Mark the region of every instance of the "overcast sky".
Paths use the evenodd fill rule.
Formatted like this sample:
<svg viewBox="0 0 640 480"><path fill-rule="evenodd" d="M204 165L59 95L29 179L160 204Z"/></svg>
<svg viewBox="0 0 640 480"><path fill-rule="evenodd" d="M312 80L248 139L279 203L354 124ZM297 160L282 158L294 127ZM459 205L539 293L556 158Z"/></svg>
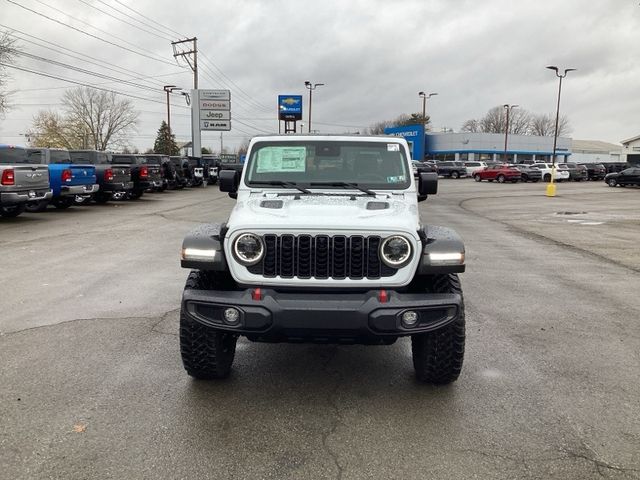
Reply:
<svg viewBox="0 0 640 480"><path fill-rule="evenodd" d="M134 101L141 114L137 133L132 136L132 144L142 149L152 146L157 128L166 115L162 85L173 84L189 89L192 85L191 69L173 60L170 39L198 36L200 88L231 88L233 131L224 133L225 146L234 146L255 133L277 132L276 103L278 94L305 94L305 124L308 106L304 80L327 84L313 92L313 128L325 132L359 131L378 121L421 110L420 90L439 93L426 106L436 132L445 127L458 131L465 119L481 117L489 108L506 103L517 104L534 113L555 113L558 80L545 65L576 68L563 83L561 112L570 118L574 138L616 142L640 134L640 6L637 0L603 0L596 2L574 0L498 1L430 0L360 1L336 0L311 1L295 0L244 1L106 0L11 0L27 8L148 56L143 56L102 42L4 0L0 0L0 30L15 29L15 34L42 44L18 31L52 42L59 47L44 48L28 41L19 41L23 51L122 79L149 77L130 81L147 87L146 89L102 79L29 58L17 58L18 66L151 99ZM14 107L0 122L0 143L25 143L19 135L27 131L38 109L59 107L60 97L69 83L13 70L9 81ZM190 140L189 115L181 97L173 98L172 127L179 141ZM56 52L61 46L94 58L95 65ZM203 145L219 149L219 134L204 132ZM102 62L118 65L119 70Z"/></svg>

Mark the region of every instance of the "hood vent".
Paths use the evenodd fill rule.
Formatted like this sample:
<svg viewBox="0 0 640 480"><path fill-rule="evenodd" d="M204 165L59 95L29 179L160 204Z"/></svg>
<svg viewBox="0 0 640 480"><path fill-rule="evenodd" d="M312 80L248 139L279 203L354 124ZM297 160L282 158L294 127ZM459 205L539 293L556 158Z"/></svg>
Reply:
<svg viewBox="0 0 640 480"><path fill-rule="evenodd" d="M281 200L265 200L261 201L260 206L263 208L275 209L279 209L283 208L283 201Z"/></svg>
<svg viewBox="0 0 640 480"><path fill-rule="evenodd" d="M388 202L371 201L367 203L366 209L369 210L381 210L388 209L390 206Z"/></svg>

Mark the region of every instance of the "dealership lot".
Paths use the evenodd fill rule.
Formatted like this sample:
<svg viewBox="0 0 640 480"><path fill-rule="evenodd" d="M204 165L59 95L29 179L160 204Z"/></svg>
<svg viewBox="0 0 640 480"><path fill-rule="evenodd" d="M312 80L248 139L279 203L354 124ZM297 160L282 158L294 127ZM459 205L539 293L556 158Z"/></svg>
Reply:
<svg viewBox="0 0 640 480"><path fill-rule="evenodd" d="M0 219L0 243L4 254L0 287L3 297L0 319L0 360L2 367L0 398L0 470L5 478L298 478L564 478L640 478L640 386L640 299L638 295L640 260L636 239L640 238L639 189L607 188L603 182L559 184L557 198L544 197L545 184L500 185L462 180L440 180L440 194L419 205L425 222L450 226L463 236L467 246L468 270L462 275L467 311L467 353L461 379L449 387L425 386L414 381L408 340L386 347L251 344L241 339L231 379L220 382L195 382L186 375L180 362L177 334L179 299L187 272L179 268L178 254L183 236L197 222L224 221L234 202L213 187L145 196L136 203L119 202Z"/></svg>

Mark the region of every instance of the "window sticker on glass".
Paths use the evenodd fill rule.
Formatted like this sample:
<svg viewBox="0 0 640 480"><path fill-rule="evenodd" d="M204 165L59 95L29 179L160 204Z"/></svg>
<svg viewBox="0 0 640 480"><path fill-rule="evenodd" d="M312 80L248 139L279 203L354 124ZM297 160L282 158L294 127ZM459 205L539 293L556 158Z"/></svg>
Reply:
<svg viewBox="0 0 640 480"><path fill-rule="evenodd" d="M306 147L268 147L258 150L256 173L285 172L305 172Z"/></svg>
<svg viewBox="0 0 640 480"><path fill-rule="evenodd" d="M387 151L394 152L399 152L400 150L400 145L396 143L392 143L394 144L387 144Z"/></svg>
<svg viewBox="0 0 640 480"><path fill-rule="evenodd" d="M399 176L388 176L387 179L387 183L400 183L405 181L405 176L403 175Z"/></svg>

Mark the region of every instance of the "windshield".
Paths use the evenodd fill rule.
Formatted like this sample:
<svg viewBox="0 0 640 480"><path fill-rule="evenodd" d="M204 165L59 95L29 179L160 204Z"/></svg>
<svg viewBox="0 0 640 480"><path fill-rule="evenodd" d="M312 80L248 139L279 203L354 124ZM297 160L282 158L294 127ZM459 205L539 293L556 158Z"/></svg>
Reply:
<svg viewBox="0 0 640 480"><path fill-rule="evenodd" d="M111 164L135 164L135 158L131 156L112 156Z"/></svg>
<svg viewBox="0 0 640 480"><path fill-rule="evenodd" d="M408 188L413 174L409 171L404 149L401 144L392 140L387 142L345 141L322 141L303 140L280 142L262 142L255 145L248 160L248 170L245 181L248 186L257 185L264 186L264 182L292 182L299 185L317 186L339 182L355 184L369 188L392 190Z"/></svg>
<svg viewBox="0 0 640 480"><path fill-rule="evenodd" d="M148 156L144 157L146 161L145 163L152 165L161 165L161 164L164 159L163 157L159 156Z"/></svg>
<svg viewBox="0 0 640 480"><path fill-rule="evenodd" d="M41 163L42 153L40 150L27 150L23 148L2 148L0 151L0 164L37 164Z"/></svg>

